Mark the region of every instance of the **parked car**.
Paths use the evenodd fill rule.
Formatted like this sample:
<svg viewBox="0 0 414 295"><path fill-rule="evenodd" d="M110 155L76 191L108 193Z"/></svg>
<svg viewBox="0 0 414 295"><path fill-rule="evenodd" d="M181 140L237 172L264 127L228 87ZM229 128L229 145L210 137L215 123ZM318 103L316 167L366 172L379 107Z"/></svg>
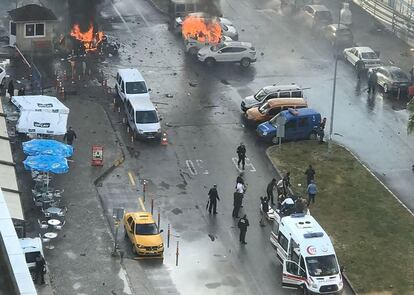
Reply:
<svg viewBox="0 0 414 295"><path fill-rule="evenodd" d="M6 71L4 67L0 66L0 87L5 87L6 79Z"/></svg>
<svg viewBox="0 0 414 295"><path fill-rule="evenodd" d="M271 86L267 86L260 89L256 94L248 96L243 99L241 103L241 110L244 112L253 107L258 106L270 99L279 98L292 98L303 97L303 90L296 84L293 83L289 85L277 85L275 84Z"/></svg>
<svg viewBox="0 0 414 295"><path fill-rule="evenodd" d="M352 48L347 48L343 50L343 55L345 60L349 62L354 66L356 66L359 60L363 62L365 68L368 69L374 67L382 66L381 65L381 60L380 60L378 55L375 51L368 47L350 47Z"/></svg>
<svg viewBox="0 0 414 295"><path fill-rule="evenodd" d="M332 18L331 12L323 5L305 5L302 10L302 14L303 20L305 24L313 29L319 29L323 28L323 27L333 23Z"/></svg>
<svg viewBox="0 0 414 295"><path fill-rule="evenodd" d="M290 108L294 109L307 107L307 101L303 98L278 98L274 99L269 100L259 107L255 107L251 108L245 113L245 117L248 123L253 124L258 124L269 120L282 111Z"/></svg>
<svg viewBox="0 0 414 295"><path fill-rule="evenodd" d="M164 247L162 236L160 234L164 231L159 229L153 218L151 213L147 212L133 212L131 213L125 213L123 219L125 235L125 238L129 239L132 245L132 249L135 254L143 256L154 256L163 257Z"/></svg>
<svg viewBox="0 0 414 295"><path fill-rule="evenodd" d="M287 141L303 139L309 139L316 138L318 128L321 122L321 114L312 109L308 108L295 109L284 110L270 120L259 125L256 130L257 135L262 139L271 141L277 136L277 122L279 121L284 122L285 133L282 141Z"/></svg>
<svg viewBox="0 0 414 295"><path fill-rule="evenodd" d="M237 41L238 39L239 38L237 29L232 25L220 23L222 31L223 36L226 36L231 38L232 40Z"/></svg>
<svg viewBox="0 0 414 295"><path fill-rule="evenodd" d="M399 88L403 92L407 92L410 84L410 80L407 74L399 68L395 66L380 66L382 67L373 68L369 69L368 74L369 76L375 69L377 76L377 84L383 88L384 93L388 93L394 91L398 91Z"/></svg>
<svg viewBox="0 0 414 295"><path fill-rule="evenodd" d="M217 62L227 62L240 63L241 66L245 68L249 67L251 63L256 61L256 51L251 43L245 42L234 41L232 42L224 42L215 46L206 46L199 50L198 54L198 58L201 62L205 62L207 65L211 65Z"/></svg>
<svg viewBox="0 0 414 295"><path fill-rule="evenodd" d="M211 46L216 45L218 44L212 44L208 42L200 42L199 40L191 38L189 38L184 40L184 43L186 48L186 52L190 54L191 55L196 55L200 49L206 46ZM222 42L229 42L233 41L230 37L224 36L222 36Z"/></svg>
<svg viewBox="0 0 414 295"><path fill-rule="evenodd" d="M324 29L324 34L325 38L329 41L332 46L336 46L337 48L341 48L348 47L353 45L353 35L350 29L345 25L341 24L338 29L338 24L333 24L326 26Z"/></svg>

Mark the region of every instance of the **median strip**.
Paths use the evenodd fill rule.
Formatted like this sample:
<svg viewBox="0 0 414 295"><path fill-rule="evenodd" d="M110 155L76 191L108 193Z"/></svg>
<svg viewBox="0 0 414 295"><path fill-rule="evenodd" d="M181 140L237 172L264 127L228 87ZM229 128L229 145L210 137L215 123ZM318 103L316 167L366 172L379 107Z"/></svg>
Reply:
<svg viewBox="0 0 414 295"><path fill-rule="evenodd" d="M314 141L304 141L300 142L284 143L281 150L276 146L270 147L267 151L268 157L276 168L283 173L287 171L291 172L292 187L295 194L305 196L306 177L304 173L308 165L312 164L316 171L315 181L318 187L315 204L311 204L310 211L330 236L333 242L341 264L345 265L345 271L359 294L414 294L414 218L370 172L348 151L343 147L333 144L332 151L328 157L326 145L321 145Z"/></svg>

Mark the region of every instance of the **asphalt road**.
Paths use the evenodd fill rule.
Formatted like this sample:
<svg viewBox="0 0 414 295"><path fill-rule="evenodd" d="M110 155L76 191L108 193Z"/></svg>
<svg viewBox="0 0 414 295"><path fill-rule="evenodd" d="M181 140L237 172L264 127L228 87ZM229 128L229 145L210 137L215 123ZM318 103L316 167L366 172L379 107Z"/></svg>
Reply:
<svg viewBox="0 0 414 295"><path fill-rule="evenodd" d="M234 22L240 32L240 39L253 42L258 51L258 61L247 70L243 70L237 65L218 65L210 69L184 54L181 39L168 32L164 17L155 12L152 7L143 1L120 0L105 4L100 11L105 32L120 39L123 45L120 56L103 65L106 73L112 77L119 67L138 67L152 90L152 100L157 103L169 141L168 147L140 142L128 145L129 155L125 164L131 174L149 181L146 208L152 196L155 200L155 213L161 212L161 226L166 232L166 224L171 224L173 235L170 248L166 250L164 264L140 262L158 294L295 294L295 292L281 288L281 270L269 241L270 224L264 228L259 227L259 197L265 193L266 185L275 174L264 153L266 145L257 141L254 130L244 126L239 109L241 99L266 85L276 83L284 84L296 82L304 87L310 87L306 94L311 106L328 118L330 110L333 67L332 49L316 35L302 27L299 20L283 15L272 2L222 1L223 14ZM394 187L394 179L404 181L412 176L411 164L414 160L409 152L414 140L405 136L406 112L401 110L403 104L382 97L380 93L374 99L368 99L363 85L358 85L352 67L340 61L338 71L337 99L334 129L334 139L350 147L383 179L390 183L408 206L414 207L412 197L408 194L409 186ZM231 217L233 191L238 169L233 161L236 147L242 140L247 146L248 165L244 176L249 186L243 209L250 221L246 246L239 246L237 225ZM138 208L136 189L142 194L141 188L127 186L129 176L121 172L117 180L113 179L104 185L112 185L117 193L122 192L123 198L106 198L108 214L111 207L122 205L131 211ZM210 216L205 210L208 188L217 183L221 200L218 205L218 216ZM122 124L115 124L125 143L130 141ZM176 241L180 243L179 267L175 266ZM128 243L122 242L122 247L127 249L127 257L132 258ZM114 123L121 121L117 114L112 114ZM195 87L190 86L189 82L197 83Z"/></svg>

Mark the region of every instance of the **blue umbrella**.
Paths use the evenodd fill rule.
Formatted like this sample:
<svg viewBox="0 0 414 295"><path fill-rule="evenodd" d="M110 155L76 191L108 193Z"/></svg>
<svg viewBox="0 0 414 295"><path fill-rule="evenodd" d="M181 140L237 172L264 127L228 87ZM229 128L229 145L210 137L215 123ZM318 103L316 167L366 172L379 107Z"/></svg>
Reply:
<svg viewBox="0 0 414 295"><path fill-rule="evenodd" d="M73 147L71 146L55 140L41 139L33 139L23 143L23 150L25 154L30 156L43 155L50 155L57 156L68 157L72 156L73 152Z"/></svg>
<svg viewBox="0 0 414 295"><path fill-rule="evenodd" d="M68 168L68 163L66 158L61 156L43 155L39 155L35 156L28 156L23 162L24 166L26 170L33 170L43 172L51 173L60 174L68 172L69 166Z"/></svg>

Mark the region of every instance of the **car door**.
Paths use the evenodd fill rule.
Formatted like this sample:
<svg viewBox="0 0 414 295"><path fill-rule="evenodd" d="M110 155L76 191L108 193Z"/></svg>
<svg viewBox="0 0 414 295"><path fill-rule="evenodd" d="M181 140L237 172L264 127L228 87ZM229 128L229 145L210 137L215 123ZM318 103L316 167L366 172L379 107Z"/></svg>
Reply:
<svg viewBox="0 0 414 295"><path fill-rule="evenodd" d="M125 101L126 97L125 90L125 83L121 77L120 82L120 99L121 97L122 101Z"/></svg>
<svg viewBox="0 0 414 295"><path fill-rule="evenodd" d="M248 49L241 47L234 47L233 50L234 56L234 60L239 61L243 58L246 57L246 50Z"/></svg>
<svg viewBox="0 0 414 295"><path fill-rule="evenodd" d="M355 65L358 60L359 60L359 51L357 49L353 48L350 52L348 61L353 65Z"/></svg>
<svg viewBox="0 0 414 295"><path fill-rule="evenodd" d="M387 72L383 69L379 68L379 70L378 68L376 72L377 78L377 84L380 85L384 85L384 84L387 80Z"/></svg>
<svg viewBox="0 0 414 295"><path fill-rule="evenodd" d="M132 239L130 238L134 235L131 235L131 229L132 229L131 227L133 223L133 218L131 217L129 217L124 225L125 225L125 229L127 234L130 239Z"/></svg>
<svg viewBox="0 0 414 295"><path fill-rule="evenodd" d="M297 132L297 120L296 118L292 118L290 119L285 124L285 138L286 140L290 140L294 139Z"/></svg>
<svg viewBox="0 0 414 295"><path fill-rule="evenodd" d="M305 283L307 279L306 275L306 271L302 268L296 262L289 260L284 260L283 265L282 283L282 287L291 288L298 288Z"/></svg>

